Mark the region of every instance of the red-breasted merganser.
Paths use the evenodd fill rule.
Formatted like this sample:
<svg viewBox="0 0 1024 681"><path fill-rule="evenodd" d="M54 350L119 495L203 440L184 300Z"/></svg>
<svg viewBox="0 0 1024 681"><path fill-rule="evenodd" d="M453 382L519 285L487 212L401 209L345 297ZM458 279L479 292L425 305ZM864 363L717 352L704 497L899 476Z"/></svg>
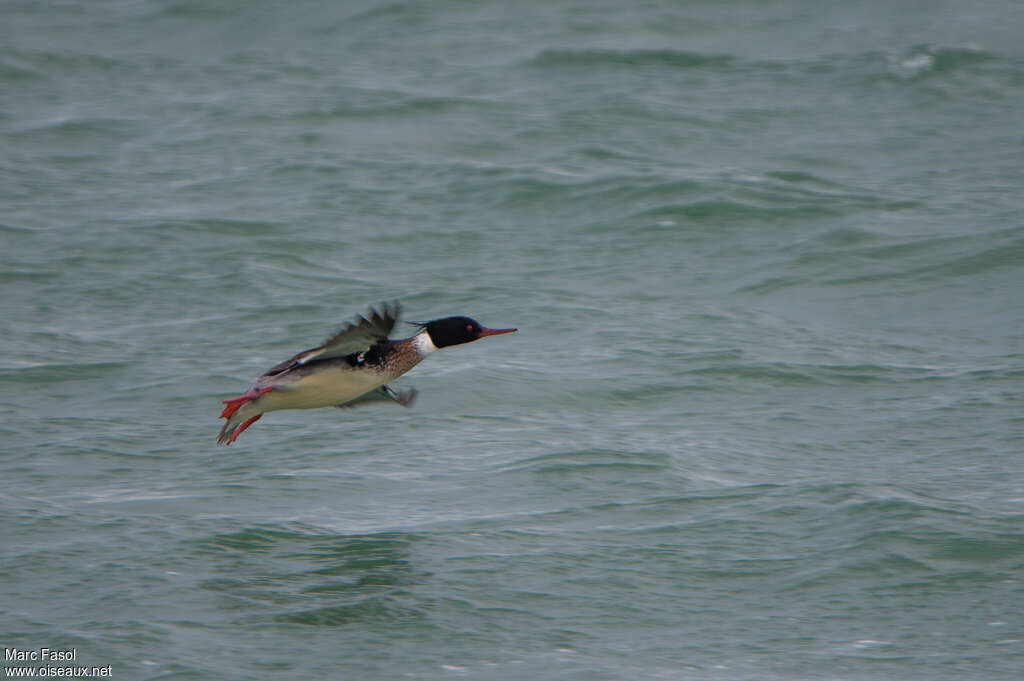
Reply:
<svg viewBox="0 0 1024 681"><path fill-rule="evenodd" d="M227 419L218 436L218 443L228 445L236 440L243 431L267 412L284 409L305 409L327 407L352 407L377 402L389 402L409 407L415 399L416 390L397 391L385 384L409 371L425 357L441 348L471 342L483 337L515 332L515 328L489 330L470 318L462 316L447 317L427 322L409 322L421 328L419 333L407 339L391 340L387 339L399 317L400 307L395 303L381 305L380 311L371 308L366 316L359 316L318 347L304 351L270 369L256 380L244 394L228 400L220 417Z"/></svg>

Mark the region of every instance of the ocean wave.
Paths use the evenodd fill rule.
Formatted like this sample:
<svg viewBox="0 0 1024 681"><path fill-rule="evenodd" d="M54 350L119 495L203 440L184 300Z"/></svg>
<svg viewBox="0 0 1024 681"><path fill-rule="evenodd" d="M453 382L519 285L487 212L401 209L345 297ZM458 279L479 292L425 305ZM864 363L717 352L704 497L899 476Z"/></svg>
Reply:
<svg viewBox="0 0 1024 681"><path fill-rule="evenodd" d="M191 220L180 220L138 223L133 229L171 234L178 234L188 238L193 238L197 234L233 235L250 237L276 235L282 232L283 225L279 223L254 220L206 217L201 219Z"/></svg>
<svg viewBox="0 0 1024 681"><path fill-rule="evenodd" d="M32 141L49 140L69 143L81 139L105 138L109 141L120 140L133 136L137 131L136 120L124 118L76 116L34 122L30 125L12 131L7 134L14 140L28 140Z"/></svg>
<svg viewBox="0 0 1024 681"><path fill-rule="evenodd" d="M671 49L576 49L550 48L541 51L529 60L530 65L542 67L590 67L606 65L615 66L666 66L676 68L703 68L728 66L734 62L735 58L729 55L710 55Z"/></svg>
<svg viewBox="0 0 1024 681"><path fill-rule="evenodd" d="M1024 228L1012 228L976 235L925 235L914 238L900 237L864 229L839 227L785 246L781 250L790 256L783 264L773 266L755 281L744 285L741 291L755 293L771 293L787 288L818 283L829 286L846 286L864 284L879 284L904 280L932 282L975 276L1016 267L1024 258Z"/></svg>
<svg viewBox="0 0 1024 681"><path fill-rule="evenodd" d="M887 54L887 62L891 68L891 75L904 79L918 79L936 75L942 75L964 68L968 68L998 60L1000 56L978 46L948 46L925 44L919 44L902 52Z"/></svg>
<svg viewBox="0 0 1024 681"><path fill-rule="evenodd" d="M0 58L0 82L8 82L17 83L34 79L45 78L45 73L39 69L32 66L16 55L17 54L9 54Z"/></svg>
<svg viewBox="0 0 1024 681"><path fill-rule="evenodd" d="M487 116L502 109L500 105L491 99L459 96L429 96L403 91L385 91L354 89L334 98L345 103L333 102L329 105L311 106L296 111L276 112L252 116L252 121L285 119L298 123L324 123L344 120L375 122L382 119L401 117L427 117L469 115L476 116Z"/></svg>
<svg viewBox="0 0 1024 681"><path fill-rule="evenodd" d="M187 541L183 561L191 560L190 554L195 554L221 574L202 581L198 586L205 591L235 600L248 618L266 618L272 621L310 625L335 626L376 620L407 619L418 612L402 595L405 589L419 581L420 575L408 556L414 536L394 533L345 535L306 525L291 523L247 527Z"/></svg>
<svg viewBox="0 0 1024 681"><path fill-rule="evenodd" d="M402 599L385 595L375 595L360 598L355 602L295 611L275 615L271 618L274 622L314 626L337 626L356 625L365 626L369 624L390 621L408 624L418 619L426 619L422 610L405 604Z"/></svg>
<svg viewBox="0 0 1024 681"><path fill-rule="evenodd" d="M227 532L220 532L204 537L198 537L190 542L194 550L203 553L239 552L244 553L279 553L303 560L315 567L313 573L326 574L341 570L341 564L356 563L364 567L406 565L404 556L414 535L387 532L370 534L340 534L323 528L301 523L272 523L261 525L251 525Z"/></svg>
<svg viewBox="0 0 1024 681"><path fill-rule="evenodd" d="M762 73L765 79L789 82L792 78L817 79L823 76L849 78L867 83L884 82L910 83L970 73L993 66L1005 65L1008 69L1005 75L1019 73L1020 65L1003 55L976 45L953 46L920 44L901 50L834 53L804 57L777 59L726 54L709 54L671 49L551 48L542 50L528 60L528 65L545 68L568 68L585 67L593 69L626 67L630 68L661 67L668 69L715 70L724 73Z"/></svg>
<svg viewBox="0 0 1024 681"><path fill-rule="evenodd" d="M569 451L548 453L519 460L503 468L501 472L528 472L540 474L553 474L600 472L621 473L636 470L646 470L670 467L670 458L666 454L658 452L621 451L612 449L583 449Z"/></svg>
<svg viewBox="0 0 1024 681"><path fill-rule="evenodd" d="M43 384L56 383L67 381L96 379L105 377L112 371L130 366L131 362L123 361L121 362L44 363L36 364L25 367L14 367L0 368L0 375L7 381L18 383Z"/></svg>

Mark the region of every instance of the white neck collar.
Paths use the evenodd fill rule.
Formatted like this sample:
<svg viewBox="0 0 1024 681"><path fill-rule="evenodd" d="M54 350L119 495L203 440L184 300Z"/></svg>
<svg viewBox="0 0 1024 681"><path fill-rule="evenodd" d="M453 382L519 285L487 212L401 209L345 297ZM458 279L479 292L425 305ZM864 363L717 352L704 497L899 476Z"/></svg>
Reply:
<svg viewBox="0 0 1024 681"><path fill-rule="evenodd" d="M428 332L425 330L413 337L413 344L420 356L424 357L438 350L439 349L433 342Z"/></svg>

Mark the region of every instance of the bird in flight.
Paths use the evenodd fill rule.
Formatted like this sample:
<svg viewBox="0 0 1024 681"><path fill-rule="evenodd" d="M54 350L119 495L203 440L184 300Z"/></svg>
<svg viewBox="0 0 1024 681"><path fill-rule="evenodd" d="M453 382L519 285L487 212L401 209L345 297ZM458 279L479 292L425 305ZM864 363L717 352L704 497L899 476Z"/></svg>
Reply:
<svg viewBox="0 0 1024 681"><path fill-rule="evenodd" d="M442 348L471 342L483 337L516 332L516 328L490 329L465 316L446 317L426 322L410 322L420 330L409 338L390 340L389 336L400 315L400 307L397 303L379 305L379 310L371 307L365 316L359 316L317 347L303 351L271 368L256 380L244 394L224 401L221 417L226 419L217 439L218 444L230 445L247 428L267 412L285 409L308 409L324 407L352 407L375 403L394 403L409 407L416 397L417 390L396 391L386 384L408 372L428 355Z"/></svg>

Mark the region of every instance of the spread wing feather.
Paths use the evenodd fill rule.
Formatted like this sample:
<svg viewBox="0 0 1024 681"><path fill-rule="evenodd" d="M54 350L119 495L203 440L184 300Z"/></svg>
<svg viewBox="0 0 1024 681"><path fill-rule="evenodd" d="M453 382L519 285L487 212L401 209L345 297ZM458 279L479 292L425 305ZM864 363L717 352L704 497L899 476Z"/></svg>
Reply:
<svg viewBox="0 0 1024 681"><path fill-rule="evenodd" d="M334 358L364 351L379 343L386 342L400 315L400 305L396 302L391 304L385 303L380 306L380 310L371 307L365 316L359 316L352 322L347 324L318 347L303 351L267 371L264 376L276 375L314 360Z"/></svg>

